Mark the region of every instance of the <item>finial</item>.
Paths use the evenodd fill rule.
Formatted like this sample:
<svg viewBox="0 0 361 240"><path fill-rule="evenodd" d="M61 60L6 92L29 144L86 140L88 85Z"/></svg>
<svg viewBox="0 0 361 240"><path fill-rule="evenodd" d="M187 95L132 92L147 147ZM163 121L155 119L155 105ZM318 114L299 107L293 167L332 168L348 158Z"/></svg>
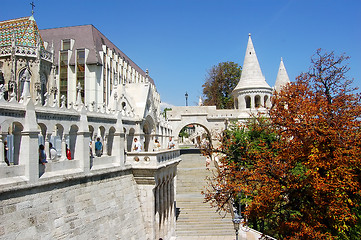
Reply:
<svg viewBox="0 0 361 240"><path fill-rule="evenodd" d="M32 7L32 16L34 13L34 9L35 5L33 0L30 4Z"/></svg>
<svg viewBox="0 0 361 240"><path fill-rule="evenodd" d="M248 34L250 38L251 34L251 33Z"/></svg>
<svg viewBox="0 0 361 240"><path fill-rule="evenodd" d="M281 61L283 61L283 58L281 56Z"/></svg>

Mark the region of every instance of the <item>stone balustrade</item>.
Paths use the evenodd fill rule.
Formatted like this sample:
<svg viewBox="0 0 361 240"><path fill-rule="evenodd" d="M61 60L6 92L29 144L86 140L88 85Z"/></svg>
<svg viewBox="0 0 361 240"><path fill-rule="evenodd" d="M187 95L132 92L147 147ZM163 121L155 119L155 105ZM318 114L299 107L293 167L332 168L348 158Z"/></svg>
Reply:
<svg viewBox="0 0 361 240"><path fill-rule="evenodd" d="M155 137L164 144L170 133L168 126L159 122L159 129L147 134L141 132L141 119L132 112L119 111L107 108L97 109L85 106L80 102L76 104L72 103L67 106L63 104L42 104L26 95L19 102L13 97L8 101L4 99L0 89L0 201L3 209L12 209L19 215L25 215L33 219L42 217L39 213L44 213L44 206L48 208L46 212L48 225L47 229L30 233L34 226L38 227L42 224L35 221L27 227L20 222L13 225L27 238L46 236L58 237L59 228L63 228L60 232L86 239L91 235L92 228L96 230L99 237L108 236L110 232L130 240L134 235L136 239L170 239L175 233L175 212L174 208L175 190L174 182L177 166L180 161L180 150L176 149L141 153L127 152L131 147L135 137L144 140L145 149L153 149L152 142ZM106 209L106 218L120 225L127 225L126 232L120 230L115 232L111 225L103 229L101 216L105 213L100 209ZM3 232L8 223L0 224L0 237L14 238L15 233L7 229ZM47 156L47 163L39 164L39 145L44 145ZM101 138L103 149L100 155L95 155L95 140ZM50 142L56 148L57 152L55 159L50 159ZM63 223L75 213L78 219L68 224ZM9 211L2 219L8 218L16 222L20 219L13 217ZM84 232L73 231L75 225L80 229L88 229ZM21 202L25 202L30 207L23 207ZM59 205L65 209L59 214ZM8 149L5 155L5 142ZM71 154L66 154L68 148ZM21 196L21 201L15 196ZM9 166L5 163L7 158ZM81 224L87 221L87 225Z"/></svg>
<svg viewBox="0 0 361 240"><path fill-rule="evenodd" d="M169 164L173 164L174 161L176 161L180 160L180 150L178 149L166 150L155 152L138 152L140 153L131 152L127 153L127 157L126 162L132 166L132 168L137 169L145 168L150 169L156 169L167 166Z"/></svg>
<svg viewBox="0 0 361 240"><path fill-rule="evenodd" d="M50 52L43 49L40 50L40 53L37 51L37 47L27 46L14 46L16 47L8 46L2 46L4 47L0 47L0 57L9 56L12 54L13 50L17 56L30 57L34 57L34 58L38 57L38 54L40 54L40 58L40 59L52 62L53 54Z"/></svg>

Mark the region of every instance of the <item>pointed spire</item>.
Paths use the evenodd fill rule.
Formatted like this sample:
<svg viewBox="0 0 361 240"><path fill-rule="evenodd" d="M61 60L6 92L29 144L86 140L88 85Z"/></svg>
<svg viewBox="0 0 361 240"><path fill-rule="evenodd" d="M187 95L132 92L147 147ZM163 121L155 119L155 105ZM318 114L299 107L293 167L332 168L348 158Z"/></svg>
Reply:
<svg viewBox="0 0 361 240"><path fill-rule="evenodd" d="M280 91L281 88L288 83L290 83L289 77L287 73L286 69L284 65L282 57L281 56L281 61L280 63L278 72L274 88L276 92L277 91Z"/></svg>
<svg viewBox="0 0 361 240"><path fill-rule="evenodd" d="M256 54L252 41L251 36L251 34L249 34L248 42L242 70L242 72L240 80L234 91L238 90L254 88L269 88L270 90L270 87L265 80L265 78L262 73Z"/></svg>

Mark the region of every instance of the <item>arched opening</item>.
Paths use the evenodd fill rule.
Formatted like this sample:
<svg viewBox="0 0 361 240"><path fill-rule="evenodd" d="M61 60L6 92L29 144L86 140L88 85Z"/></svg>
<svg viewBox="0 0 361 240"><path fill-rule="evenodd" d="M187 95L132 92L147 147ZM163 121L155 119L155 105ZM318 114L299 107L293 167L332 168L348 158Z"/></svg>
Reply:
<svg viewBox="0 0 361 240"><path fill-rule="evenodd" d="M88 125L90 137L91 142L93 139L94 131L94 127L92 125Z"/></svg>
<svg viewBox="0 0 361 240"><path fill-rule="evenodd" d="M146 120L143 126L144 140L144 151L153 151L153 147L151 143L152 137L155 135L151 135L155 133L155 129L154 122L152 117L148 115L146 118Z"/></svg>
<svg viewBox="0 0 361 240"><path fill-rule="evenodd" d="M246 106L247 109L251 108L251 97L249 96L245 96L245 100Z"/></svg>
<svg viewBox="0 0 361 240"><path fill-rule="evenodd" d="M255 108L257 108L261 107L261 97L258 95L256 95L255 98Z"/></svg>
<svg viewBox="0 0 361 240"><path fill-rule="evenodd" d="M267 103L269 98L267 94L265 97L264 95L264 107L266 108L268 104Z"/></svg>
<svg viewBox="0 0 361 240"><path fill-rule="evenodd" d="M14 122L9 128L9 134L7 138L8 142L8 147L11 155L9 159L10 164L19 165L20 163L20 158L21 144L23 127L21 123L17 122ZM37 149L36 152L37 154Z"/></svg>
<svg viewBox="0 0 361 240"><path fill-rule="evenodd" d="M24 87L24 85L26 81L30 81L31 75L30 71L26 68L22 68L24 69L20 70L18 77L18 82L15 87L14 91L16 91L17 96L17 100L20 100L20 98L22 95ZM29 90L30 92L30 89Z"/></svg>
<svg viewBox="0 0 361 240"><path fill-rule="evenodd" d="M45 73L42 72L40 76L40 92L41 102L43 106L45 103L46 98L45 97L45 93L47 93L47 78L45 74Z"/></svg>
<svg viewBox="0 0 361 240"><path fill-rule="evenodd" d="M38 130L40 130L38 137L38 145L40 145L41 144L45 146L46 135L47 129L46 125L45 125L41 123L39 123L38 126Z"/></svg>
<svg viewBox="0 0 361 240"><path fill-rule="evenodd" d="M71 159L74 159L74 156L76 148L76 144L78 128L76 125L72 125L69 132L69 139L68 148L70 149L71 155Z"/></svg>
<svg viewBox="0 0 361 240"><path fill-rule="evenodd" d="M133 140L135 132L135 129L133 128L132 127L129 131L128 135L127 136L127 152L131 152Z"/></svg>
<svg viewBox="0 0 361 240"><path fill-rule="evenodd" d="M210 146L212 140L211 135L208 129L202 125L196 123L192 123L183 127L180 131L178 135L178 142L179 148L205 148Z"/></svg>
<svg viewBox="0 0 361 240"><path fill-rule="evenodd" d="M112 155L112 153L114 138L115 129L116 128L112 127L109 129L109 133L107 139L107 146L106 144L107 150L107 155L110 156Z"/></svg>
<svg viewBox="0 0 361 240"><path fill-rule="evenodd" d="M235 98L234 101L234 108L237 109L239 108L238 102L238 98Z"/></svg>
<svg viewBox="0 0 361 240"><path fill-rule="evenodd" d="M149 147L150 137L151 130L150 129L149 124L145 123L143 127L143 131L145 139L144 140L144 151L148 151Z"/></svg>

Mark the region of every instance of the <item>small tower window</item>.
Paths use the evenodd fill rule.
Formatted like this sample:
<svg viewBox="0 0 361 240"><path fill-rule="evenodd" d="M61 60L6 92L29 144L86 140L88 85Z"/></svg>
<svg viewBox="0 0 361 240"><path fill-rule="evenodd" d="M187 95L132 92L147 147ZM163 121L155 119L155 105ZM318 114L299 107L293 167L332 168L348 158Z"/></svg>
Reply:
<svg viewBox="0 0 361 240"><path fill-rule="evenodd" d="M264 98L264 107L267 107L268 96L266 95Z"/></svg>
<svg viewBox="0 0 361 240"><path fill-rule="evenodd" d="M261 98L258 94L256 97L255 95L255 107L257 108L261 107Z"/></svg>
<svg viewBox="0 0 361 240"><path fill-rule="evenodd" d="M246 104L246 108L251 108L251 100L250 96L246 96L245 99Z"/></svg>

